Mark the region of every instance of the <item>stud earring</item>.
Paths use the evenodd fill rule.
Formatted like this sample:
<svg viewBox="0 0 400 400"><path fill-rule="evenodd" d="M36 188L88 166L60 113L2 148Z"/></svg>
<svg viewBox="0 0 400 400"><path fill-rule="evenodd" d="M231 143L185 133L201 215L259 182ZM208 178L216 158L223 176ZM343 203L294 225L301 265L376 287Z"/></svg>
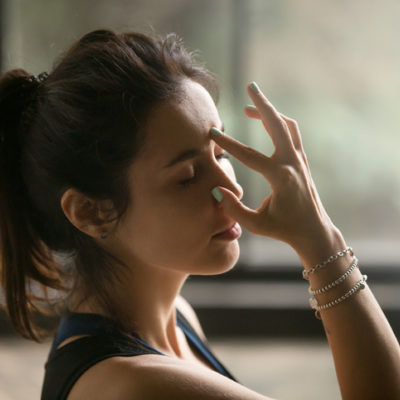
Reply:
<svg viewBox="0 0 400 400"><path fill-rule="evenodd" d="M108 232L104 232L101 234L101 238L103 239L107 238L108 234Z"/></svg>

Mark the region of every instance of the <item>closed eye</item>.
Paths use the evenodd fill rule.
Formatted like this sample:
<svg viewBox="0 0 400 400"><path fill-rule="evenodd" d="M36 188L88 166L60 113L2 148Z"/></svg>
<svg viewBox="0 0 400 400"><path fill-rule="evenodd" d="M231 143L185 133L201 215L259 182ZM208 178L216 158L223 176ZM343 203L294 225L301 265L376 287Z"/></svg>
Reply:
<svg viewBox="0 0 400 400"><path fill-rule="evenodd" d="M178 183L184 187L186 187L195 182L197 177L196 173L195 175L190 178L184 180ZM230 159L231 157L228 153L224 152L220 154L215 157L219 160L222 159Z"/></svg>

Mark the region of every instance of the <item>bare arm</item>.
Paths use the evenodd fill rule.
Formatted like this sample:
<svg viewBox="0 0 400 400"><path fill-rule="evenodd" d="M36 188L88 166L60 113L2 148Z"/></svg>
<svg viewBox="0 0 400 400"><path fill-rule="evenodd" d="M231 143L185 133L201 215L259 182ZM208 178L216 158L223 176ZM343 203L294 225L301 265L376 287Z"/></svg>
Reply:
<svg viewBox="0 0 400 400"><path fill-rule="evenodd" d="M322 321L335 363L335 368L343 399L400 399L400 347L395 335L374 295L367 284L364 290L358 290L355 294L333 307L320 311ZM298 253L304 265L313 266L338 251L346 248L346 244L339 232L330 233L326 237L325 243L320 242L319 248L324 249L324 252L305 247ZM311 288L320 288L333 281L346 272L352 262L352 257L348 255L339 259L330 265L309 276ZM327 292L315 296L320 304L325 304L341 296L352 288L362 277L362 262L343 283L331 289Z"/></svg>
<svg viewBox="0 0 400 400"><path fill-rule="evenodd" d="M315 187L303 148L300 132L296 122L278 112L260 91L252 91L249 84L248 93L256 107L248 107L244 110L249 117L261 120L275 146L275 152L269 157L225 134L213 135L213 139L223 148L248 167L262 174L272 187L272 193L266 197L258 209L254 211L243 204L228 188L218 187L223 195L221 204L225 212L252 233L277 239L287 243L297 252L305 268L309 269L346 247L345 241L341 233L334 225L325 211ZM400 349L399 344L381 308L367 284L365 289L359 291L334 307L321 311L322 321L333 356L339 385L344 400L363 399L400 399ZM352 256L341 257L327 268L310 275L311 288L321 288L341 276L351 266ZM326 293L316 296L319 304L324 304L341 296L353 287L362 277L362 259L360 269L356 268L346 280Z"/></svg>

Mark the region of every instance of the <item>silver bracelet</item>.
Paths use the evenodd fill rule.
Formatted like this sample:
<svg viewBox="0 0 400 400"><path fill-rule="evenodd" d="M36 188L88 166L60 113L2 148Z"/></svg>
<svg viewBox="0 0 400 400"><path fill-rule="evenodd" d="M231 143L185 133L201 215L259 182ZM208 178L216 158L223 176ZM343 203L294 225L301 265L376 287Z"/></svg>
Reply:
<svg viewBox="0 0 400 400"><path fill-rule="evenodd" d="M326 292L330 289L334 287L345 280L351 273L356 267L358 263L358 260L356 256L354 256L354 260L352 264L349 268L344 274L334 281L323 287L319 289L313 290L310 285L308 292L312 295L320 294Z"/></svg>
<svg viewBox="0 0 400 400"><path fill-rule="evenodd" d="M318 311L323 310L332 307L338 304L346 299L355 293L359 290L365 288L367 279L367 275L363 275L363 278L358 282L346 293L339 298L336 299L328 303L321 305L319 305L315 297L310 297L309 302L311 307L316 310L315 314L316 318L321 319L320 312Z"/></svg>
<svg viewBox="0 0 400 400"><path fill-rule="evenodd" d="M304 269L303 272L303 278L307 280L309 280L309 275L313 273L317 270L324 267L328 264L334 261L350 252L353 254L353 250L350 246L345 249L340 251L334 255L330 256L328 259L321 263L316 265L316 266L309 270Z"/></svg>

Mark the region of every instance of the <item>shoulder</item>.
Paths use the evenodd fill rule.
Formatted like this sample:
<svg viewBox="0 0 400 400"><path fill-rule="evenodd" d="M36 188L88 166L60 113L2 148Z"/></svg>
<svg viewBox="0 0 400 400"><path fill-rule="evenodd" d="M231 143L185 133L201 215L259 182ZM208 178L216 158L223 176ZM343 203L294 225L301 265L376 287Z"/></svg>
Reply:
<svg viewBox="0 0 400 400"><path fill-rule="evenodd" d="M82 374L71 390L67 400L78 400L84 398L91 398L99 400L120 400L125 399L130 400L136 398L152 400L185 400L189 399L196 400L273 400L255 392L217 372L195 363L177 358L150 354L132 357L123 357L119 356L111 357L97 363ZM197 332L201 338L206 339L194 309L187 300L178 295L175 305Z"/></svg>
<svg viewBox="0 0 400 400"><path fill-rule="evenodd" d="M115 357L102 361L84 373L85 385L75 385L67 400L76 400L84 398L95 398L99 400L109 400L132 399L136 398L152 400L185 400L189 399L196 400L272 400L216 372L184 360L158 355L145 355L132 358L126 357Z"/></svg>
<svg viewBox="0 0 400 400"><path fill-rule="evenodd" d="M176 298L175 303L176 308L179 309L179 310L192 326L193 328L203 341L206 341L206 337L204 333L199 320L196 313L193 308L190 304L185 298L180 295L179 294Z"/></svg>

